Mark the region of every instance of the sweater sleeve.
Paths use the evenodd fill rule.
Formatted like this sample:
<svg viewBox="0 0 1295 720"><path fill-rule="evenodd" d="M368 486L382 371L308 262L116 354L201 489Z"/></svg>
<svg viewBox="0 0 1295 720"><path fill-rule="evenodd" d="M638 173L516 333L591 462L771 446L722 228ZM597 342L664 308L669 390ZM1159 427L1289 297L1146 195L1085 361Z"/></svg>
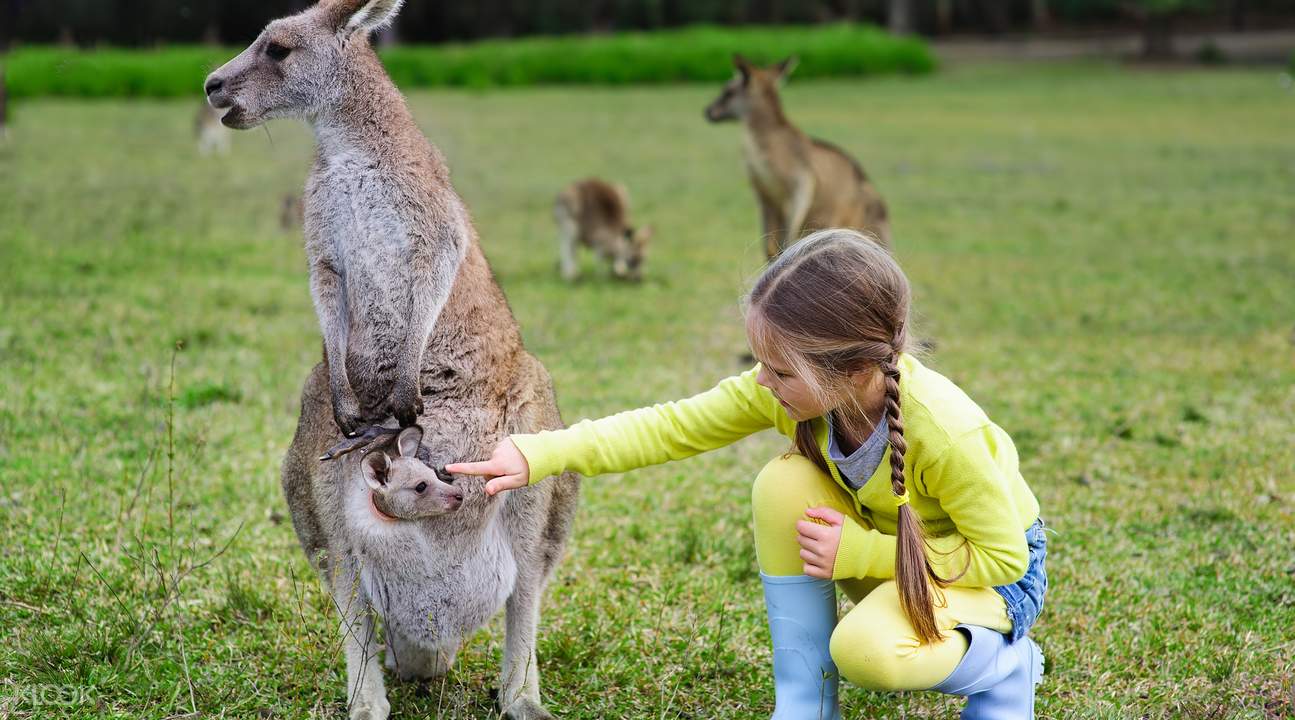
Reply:
<svg viewBox="0 0 1295 720"><path fill-rule="evenodd" d="M597 420L584 420L564 429L531 434L512 435L512 439L529 463L531 484L568 470L589 476L618 472L684 458L724 446L744 437L774 425L773 395L754 381L759 367L726 379L712 389L689 398L624 412Z"/></svg>
<svg viewBox="0 0 1295 720"><path fill-rule="evenodd" d="M927 557L936 573L949 579L967 570L952 583L957 586L988 587L1011 584L1021 579L1027 570L1029 558L1024 529L1020 524L1004 473L993 455L994 438L988 426L958 437L928 466L919 473L925 493L938 501L955 526L954 532L928 539ZM864 577L894 578L897 537L862 527L847 517L833 572L835 578Z"/></svg>

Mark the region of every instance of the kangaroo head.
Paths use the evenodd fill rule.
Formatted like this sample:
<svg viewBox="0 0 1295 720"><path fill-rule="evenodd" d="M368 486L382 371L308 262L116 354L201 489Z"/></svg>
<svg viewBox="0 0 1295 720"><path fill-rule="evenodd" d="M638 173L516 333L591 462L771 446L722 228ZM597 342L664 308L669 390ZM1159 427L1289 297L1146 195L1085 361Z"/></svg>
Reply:
<svg viewBox="0 0 1295 720"><path fill-rule="evenodd" d="M463 494L461 490L443 481L434 470L415 456L424 433L419 426L404 428L396 437L395 446L398 454L392 459L384 449L376 449L365 455L361 462L362 474L370 490L373 506L384 519L412 520L439 515L457 510L462 502Z"/></svg>
<svg viewBox="0 0 1295 720"><path fill-rule="evenodd" d="M271 21L249 47L207 77L204 86L209 103L214 109L226 111L220 121L230 128L248 129L277 117L312 117L339 102L347 74L357 72L356 53L372 53L368 39L370 33L390 22L398 12L403 0L322 0L299 14Z"/></svg>
<svg viewBox="0 0 1295 720"><path fill-rule="evenodd" d="M653 232L652 226L648 225L637 228L627 227L616 244L612 268L615 277L636 281L642 280L642 267Z"/></svg>
<svg viewBox="0 0 1295 720"><path fill-rule="evenodd" d="M705 110L705 118L712 123L730 120L744 120L756 108L778 108L778 87L793 70L797 62L796 56L791 56L768 68L756 67L740 54L735 54L733 58L736 74L723 87L720 94Z"/></svg>

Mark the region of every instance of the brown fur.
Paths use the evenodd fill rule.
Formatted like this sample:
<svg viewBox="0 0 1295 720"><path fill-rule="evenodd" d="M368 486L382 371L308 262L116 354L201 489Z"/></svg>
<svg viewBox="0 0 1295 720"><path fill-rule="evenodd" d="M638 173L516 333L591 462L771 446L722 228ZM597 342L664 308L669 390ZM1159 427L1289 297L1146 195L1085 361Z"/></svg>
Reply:
<svg viewBox="0 0 1295 720"><path fill-rule="evenodd" d="M885 247L891 243L887 205L858 162L837 146L809 137L785 117L777 88L795 64L792 58L769 68L757 68L740 56L733 58L738 72L706 110L706 118L712 122L739 119L744 122L744 153L749 178L760 206L766 253L770 260L809 231L839 227L854 228L870 234Z"/></svg>

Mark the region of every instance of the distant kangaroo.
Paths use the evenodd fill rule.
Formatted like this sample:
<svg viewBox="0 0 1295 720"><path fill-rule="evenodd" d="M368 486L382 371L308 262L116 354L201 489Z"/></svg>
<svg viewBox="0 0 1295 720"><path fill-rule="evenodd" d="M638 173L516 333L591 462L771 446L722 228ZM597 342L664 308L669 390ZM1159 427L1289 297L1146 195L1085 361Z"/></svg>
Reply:
<svg viewBox="0 0 1295 720"><path fill-rule="evenodd" d="M298 429L282 466L282 483L298 538L307 556L324 573L342 620L350 718L384 720L390 711L378 662L373 612L382 615L388 663L402 679L444 675L464 637L506 606L506 634L498 700L505 717L518 720L552 717L541 705L535 639L542 593L565 548L578 498L578 478L571 473L501 497L487 497L481 477L438 476L433 467L486 456L502 436L562 427L548 373L523 347L519 329L479 247L473 225L438 151L426 141L369 43L369 35L392 20L401 0L325 0L299 14L271 22L245 51L208 77L204 87L226 126L246 130L274 117L302 117L313 126L318 148L304 198L304 228L312 291L324 338L324 359L305 380ZM392 412L405 431L375 427L356 433L362 423L383 420Z"/></svg>
<svg viewBox="0 0 1295 720"><path fill-rule="evenodd" d="M711 123L737 119L744 122L744 151L748 175L760 206L767 258L771 259L811 230L846 226L871 233L883 246L891 244L887 208L881 196L860 165L843 150L825 141L811 138L786 119L777 89L794 68L796 58L789 58L770 68L757 68L740 55L733 56L737 74L724 87L719 97L706 108L705 116Z"/></svg>
<svg viewBox="0 0 1295 720"><path fill-rule="evenodd" d="M204 100L199 107L194 117L194 133L197 139L199 155L217 154L226 155L230 149L229 130L221 124L221 113Z"/></svg>
<svg viewBox="0 0 1295 720"><path fill-rule="evenodd" d="M579 274L576 252L579 244L592 249L602 259L611 264L612 273L616 278L636 281L641 280L643 262L652 233L650 225L637 228L630 225L628 193L624 187L595 178L590 178L570 184L556 197L554 204L554 216L559 229L559 255L561 276L568 281L575 280Z"/></svg>

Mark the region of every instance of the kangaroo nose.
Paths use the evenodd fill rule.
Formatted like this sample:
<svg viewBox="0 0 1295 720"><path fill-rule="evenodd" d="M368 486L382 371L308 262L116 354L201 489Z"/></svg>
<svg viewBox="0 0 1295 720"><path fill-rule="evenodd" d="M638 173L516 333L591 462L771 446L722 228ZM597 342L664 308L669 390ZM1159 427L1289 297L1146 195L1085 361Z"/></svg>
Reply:
<svg viewBox="0 0 1295 720"><path fill-rule="evenodd" d="M224 81L218 77L213 76L208 78L204 86L206 95L209 96L223 87Z"/></svg>

